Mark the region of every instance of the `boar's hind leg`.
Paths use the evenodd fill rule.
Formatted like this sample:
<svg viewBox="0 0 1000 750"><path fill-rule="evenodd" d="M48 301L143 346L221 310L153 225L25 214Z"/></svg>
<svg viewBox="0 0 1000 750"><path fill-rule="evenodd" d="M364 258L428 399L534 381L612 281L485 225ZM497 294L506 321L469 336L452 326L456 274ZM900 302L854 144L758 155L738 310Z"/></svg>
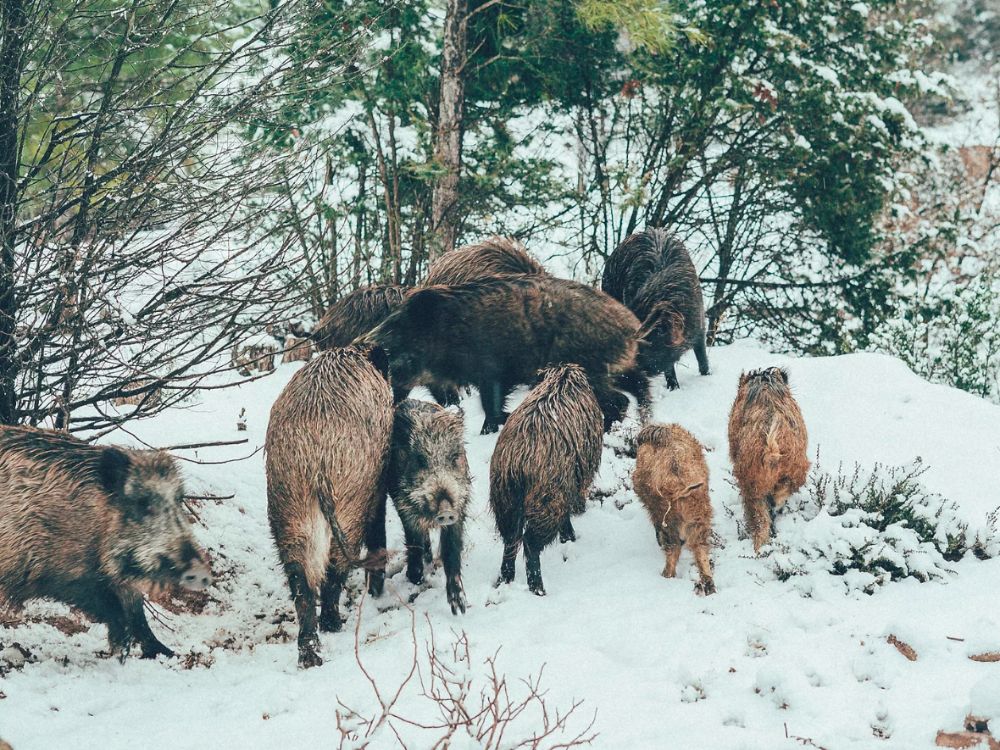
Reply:
<svg viewBox="0 0 1000 750"><path fill-rule="evenodd" d="M145 614L142 594L135 592L126 592L120 595L124 606L129 628L135 640L140 646L142 653L142 658L147 659L155 658L160 655L172 657L176 654L159 640L151 630Z"/></svg>
<svg viewBox="0 0 1000 750"><path fill-rule="evenodd" d="M298 662L300 667L305 668L322 665L322 658L318 655L319 641L317 630L316 601L316 593L309 584L303 566L297 562L287 562L285 567L299 625L298 644L299 657Z"/></svg>
<svg viewBox="0 0 1000 750"><path fill-rule="evenodd" d="M338 632L342 629L343 623L339 610L339 603L342 587L346 577L332 562L328 567L326 576L321 589L321 602L319 624L319 629L324 632Z"/></svg>
<svg viewBox="0 0 1000 750"><path fill-rule="evenodd" d="M462 524L459 522L443 528L441 532L441 556L446 578L446 588L447 598L453 614L465 613L467 605L461 575L461 559L463 542L462 537Z"/></svg>
<svg viewBox="0 0 1000 750"><path fill-rule="evenodd" d="M386 497L384 492L379 492L376 496L372 513L365 531L365 544L368 556L367 573L368 593L374 597L381 596L384 590L386 545Z"/></svg>
<svg viewBox="0 0 1000 750"><path fill-rule="evenodd" d="M700 375L704 376L710 374L710 370L707 352L707 348L705 334L703 333L699 335L694 343L694 350L698 363Z"/></svg>
<svg viewBox="0 0 1000 750"><path fill-rule="evenodd" d="M674 363L672 363L665 369L664 373L668 390L675 390L679 389L679 382L677 377Z"/></svg>
<svg viewBox="0 0 1000 750"><path fill-rule="evenodd" d="M560 542L564 543L567 542L575 542L576 538L575 531L571 522L571 518L568 513L560 529L559 534Z"/></svg>
<svg viewBox="0 0 1000 750"><path fill-rule="evenodd" d="M478 386L481 401L485 416L481 434L490 434L499 431L501 425L505 421L506 415L503 411L506 399L511 389L511 385L502 383L498 380L484 380Z"/></svg>

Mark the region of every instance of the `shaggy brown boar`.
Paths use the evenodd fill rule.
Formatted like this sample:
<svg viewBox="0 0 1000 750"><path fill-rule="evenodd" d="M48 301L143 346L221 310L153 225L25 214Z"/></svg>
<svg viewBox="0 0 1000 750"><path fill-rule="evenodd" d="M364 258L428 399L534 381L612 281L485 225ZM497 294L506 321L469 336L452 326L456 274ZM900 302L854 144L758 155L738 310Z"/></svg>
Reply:
<svg viewBox="0 0 1000 750"><path fill-rule="evenodd" d="M775 367L741 374L737 395L730 414L728 430L730 455L734 475L742 497L747 527L756 552L771 537L774 513L781 508L788 497L800 488L806 481L810 464L807 455L808 434L802 414L790 390L787 370Z"/></svg>
<svg viewBox="0 0 1000 750"><path fill-rule="evenodd" d="M265 446L269 522L288 580L299 623L298 647L300 667L321 665L316 613L317 598L322 603L318 629L336 633L342 624L338 606L341 588L350 568L357 563L362 539L368 535L369 555L377 555L384 545L371 525L380 507L384 508L384 471L393 421L392 394L387 379L387 363L382 350L347 347L324 352L297 371L272 406ZM373 593L381 593L382 578L373 572L368 583Z"/></svg>
<svg viewBox="0 0 1000 750"><path fill-rule="evenodd" d="M715 590L709 556L712 510L709 496L708 471L702 447L695 437L678 425L649 424L641 430L636 439L638 449L633 481L636 493L648 512L655 529L658 543L665 555L664 577L674 578L682 547L686 544L693 554L700 576L696 589L699 593L712 594Z"/></svg>
<svg viewBox="0 0 1000 750"><path fill-rule="evenodd" d="M542 370L540 381L509 417L497 441L490 465L490 504L505 545L498 584L513 582L516 557L523 540L528 584L531 591L540 596L545 594L540 567L540 551L560 534L564 541L574 537L570 517L572 512L582 510L586 493L599 466L602 442L602 413L584 371L577 365L563 365Z"/></svg>
<svg viewBox="0 0 1000 750"><path fill-rule="evenodd" d="M441 255L430 267L424 286L461 284L485 278L492 278L523 274L545 274L544 268L529 255L521 243L511 238L493 236L481 243L462 247Z"/></svg>
<svg viewBox="0 0 1000 750"><path fill-rule="evenodd" d="M608 259L602 278L602 289L632 310L642 323L643 342L639 349L637 360L640 370L650 376L663 372L670 390L679 387L674 365L686 351L693 347L702 376L709 373L705 334L704 306L698 274L684 245L664 229L650 229L630 236L619 245Z"/></svg>
<svg viewBox="0 0 1000 750"><path fill-rule="evenodd" d="M506 397L517 384L531 382L539 368L566 362L577 363L586 371L609 424L622 417L628 400L611 386L609 377L634 368L638 326L635 316L612 298L584 284L538 275L525 275L496 279L486 279L455 286L436 286L413 290L401 306L362 340L382 346L389 356L394 383L403 391L428 380L478 387L485 415L482 433L496 432L505 417L503 409Z"/></svg>
<svg viewBox="0 0 1000 750"><path fill-rule="evenodd" d="M466 508L471 492L471 481L464 443L462 417L435 404L409 399L397 405L387 472L387 488L403 525L407 550L407 578L414 584L423 583L424 563L432 560L429 530L439 528L441 557L446 577L446 592L453 614L466 611L467 606L461 579L461 561ZM381 525L384 547L384 511L377 523Z"/></svg>
<svg viewBox="0 0 1000 750"><path fill-rule="evenodd" d="M182 507L183 485L173 459L166 453L90 445L62 432L22 427L5 427L0 430L0 596L16 606L32 598L46 597L69 603L94 620L107 625L111 651L124 660L133 644L138 642L144 659L174 653L155 637L144 615L142 587L152 584L177 584L196 591L211 583L207 564L195 543Z"/></svg>

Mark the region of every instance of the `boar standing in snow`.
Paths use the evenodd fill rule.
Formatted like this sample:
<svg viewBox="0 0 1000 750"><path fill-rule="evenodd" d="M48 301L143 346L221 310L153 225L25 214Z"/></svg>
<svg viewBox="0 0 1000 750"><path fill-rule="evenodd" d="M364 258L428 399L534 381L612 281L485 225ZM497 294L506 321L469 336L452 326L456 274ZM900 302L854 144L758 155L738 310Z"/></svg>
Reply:
<svg viewBox="0 0 1000 750"><path fill-rule="evenodd" d="M384 472L393 422L392 395L387 378L387 363L382 350L347 347L324 352L297 371L273 405L265 441L269 521L295 605L299 626L299 666L319 666L316 603L320 601L319 629L328 632L340 631L339 596L350 567L356 565L362 541L365 536L370 557L384 554L384 527L380 540L372 524L381 506L384 521ZM383 575L373 571L369 576L369 591L381 593Z"/></svg>
<svg viewBox="0 0 1000 750"><path fill-rule="evenodd" d="M465 612L466 605L461 576L461 560L466 506L471 493L471 482L464 444L462 417L435 404L409 399L397 405L387 472L387 487L403 525L407 550L407 579L414 584L423 583L424 563L432 561L430 530L439 527L441 558L445 573L447 598L453 613ZM383 547L385 523L383 506L381 517L376 519L376 526L381 528Z"/></svg>
<svg viewBox="0 0 1000 750"><path fill-rule="evenodd" d="M709 555L712 514L708 483L708 470L702 447L695 437L678 425L650 424L643 428L637 437L638 452L633 477L635 491L649 514L655 529L658 543L665 554L665 566L661 575L668 578L675 577L677 563L685 543L693 554L700 576L696 591L707 595L715 592Z"/></svg>
<svg viewBox="0 0 1000 750"><path fill-rule="evenodd" d="M516 557L523 540L528 586L537 595L545 595L540 566L540 551L559 535L564 542L574 538L570 513L582 511L586 493L599 466L602 446L602 414L584 371L577 365L563 365L542 370L540 381L509 417L497 441L490 465L490 504L505 545L498 584L513 582Z"/></svg>
<svg viewBox="0 0 1000 750"><path fill-rule="evenodd" d="M741 374L737 395L730 414L728 429L729 449L734 475L742 497L747 527L756 552L772 537L774 515L791 495L805 484L810 464L807 455L808 436L803 416L789 388L787 370L775 367Z"/></svg>
<svg viewBox="0 0 1000 750"><path fill-rule="evenodd" d="M485 279L455 286L436 286L413 290L398 309L362 340L387 349L394 381L402 391L427 380L477 386L485 414L482 434L498 431L506 416L503 410L506 397L517 384L532 381L537 370L550 365L571 362L582 366L600 403L608 426L623 416L628 400L612 387L609 377L634 368L639 323L631 312L605 294L582 284L540 275L525 275L494 279Z"/></svg>
<svg viewBox="0 0 1000 750"><path fill-rule="evenodd" d="M642 323L643 342L637 356L638 368L649 377L663 372L670 390L679 388L674 364L693 346L701 375L710 374L706 347L704 306L698 274L684 245L664 229L650 229L630 236L617 247L608 260L602 277L602 289L632 310ZM638 373L632 372L628 377L636 377Z"/></svg>
<svg viewBox="0 0 1000 750"><path fill-rule="evenodd" d="M155 637L144 614L143 595L137 587L159 584L176 584L195 591L205 588L211 581L205 558L195 543L182 507L183 487L175 462L167 453L91 445L62 432L24 427L2 427L0 433L0 598L16 606L32 598L47 597L71 604L96 621L107 625L111 651L124 659L135 642L146 659L174 653Z"/></svg>
<svg viewBox="0 0 1000 750"><path fill-rule="evenodd" d="M545 274L544 268L528 254L523 245L514 239L494 236L478 244L465 246L443 254L431 265L424 286L443 285L455 285L486 278L496 278L522 274Z"/></svg>

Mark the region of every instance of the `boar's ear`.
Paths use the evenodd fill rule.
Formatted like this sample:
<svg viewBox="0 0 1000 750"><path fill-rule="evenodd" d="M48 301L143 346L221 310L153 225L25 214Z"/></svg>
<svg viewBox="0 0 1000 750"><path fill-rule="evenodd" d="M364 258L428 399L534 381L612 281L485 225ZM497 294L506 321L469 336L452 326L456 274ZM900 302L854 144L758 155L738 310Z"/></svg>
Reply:
<svg viewBox="0 0 1000 750"><path fill-rule="evenodd" d="M789 377L787 369L783 368L776 368L781 378L785 385L788 385L789 381Z"/></svg>
<svg viewBox="0 0 1000 750"><path fill-rule="evenodd" d="M429 287L411 292L406 303L406 307L411 323L420 327L431 325L435 322L439 314L443 297L439 289Z"/></svg>
<svg viewBox="0 0 1000 750"><path fill-rule="evenodd" d="M120 495L123 491L124 487L131 465L130 458L125 452L113 447L102 448L98 466L98 478L105 491L112 495Z"/></svg>
<svg viewBox="0 0 1000 750"><path fill-rule="evenodd" d="M371 345L363 348L363 354L369 361L383 376L388 382L390 369L389 360L385 350L376 345Z"/></svg>

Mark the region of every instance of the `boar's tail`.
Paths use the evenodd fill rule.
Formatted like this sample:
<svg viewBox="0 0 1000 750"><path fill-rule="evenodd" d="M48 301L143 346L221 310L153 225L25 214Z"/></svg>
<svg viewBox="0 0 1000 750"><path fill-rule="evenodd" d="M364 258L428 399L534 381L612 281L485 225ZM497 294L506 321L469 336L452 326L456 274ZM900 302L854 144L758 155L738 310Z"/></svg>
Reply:
<svg viewBox="0 0 1000 750"><path fill-rule="evenodd" d="M782 453L777 441L777 433L780 428L780 422L779 418L776 414L772 419L766 435L765 461L769 466L774 467L781 460Z"/></svg>
<svg viewBox="0 0 1000 750"><path fill-rule="evenodd" d="M332 540L343 557L351 565L359 565L362 561L359 557L351 552L350 545L336 517L336 510L333 489L325 466L325 462L321 462L317 475L316 486L317 499L320 509L330 528Z"/></svg>

